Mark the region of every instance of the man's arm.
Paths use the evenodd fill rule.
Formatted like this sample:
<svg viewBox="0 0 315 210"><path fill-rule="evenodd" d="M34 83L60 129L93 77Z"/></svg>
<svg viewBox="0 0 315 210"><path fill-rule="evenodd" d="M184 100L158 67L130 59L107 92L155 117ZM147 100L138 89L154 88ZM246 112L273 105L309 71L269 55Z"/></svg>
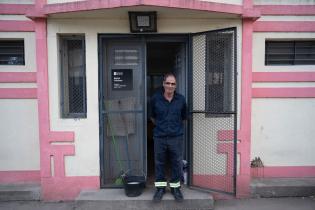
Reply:
<svg viewBox="0 0 315 210"><path fill-rule="evenodd" d="M183 102L183 106L181 112L183 122L185 120L187 120L188 114L187 105L185 99L183 99L184 101Z"/></svg>
<svg viewBox="0 0 315 210"><path fill-rule="evenodd" d="M154 125L155 125L155 119L151 117L150 118L151 120Z"/></svg>
<svg viewBox="0 0 315 210"><path fill-rule="evenodd" d="M153 97L150 98L149 114L150 119L155 126L156 121L155 120L155 115L154 104L155 102Z"/></svg>

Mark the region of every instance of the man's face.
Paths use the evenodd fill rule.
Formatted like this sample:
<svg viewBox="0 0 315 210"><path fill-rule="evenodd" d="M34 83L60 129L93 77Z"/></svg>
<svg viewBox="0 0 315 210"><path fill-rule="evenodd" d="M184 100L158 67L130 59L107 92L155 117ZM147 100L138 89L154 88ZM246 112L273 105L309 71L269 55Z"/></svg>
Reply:
<svg viewBox="0 0 315 210"><path fill-rule="evenodd" d="M163 83L163 88L164 86L165 93L170 94L174 93L174 92L176 88L176 79L172 76L168 76Z"/></svg>

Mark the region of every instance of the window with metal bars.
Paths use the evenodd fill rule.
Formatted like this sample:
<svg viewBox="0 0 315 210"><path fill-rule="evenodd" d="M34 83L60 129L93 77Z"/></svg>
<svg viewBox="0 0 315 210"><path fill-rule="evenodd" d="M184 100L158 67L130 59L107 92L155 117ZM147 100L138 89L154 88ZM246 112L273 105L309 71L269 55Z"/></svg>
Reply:
<svg viewBox="0 0 315 210"><path fill-rule="evenodd" d="M87 113L86 104L86 76L85 53L85 39L83 35L74 35L70 36L60 36L60 46L61 80L61 114L63 118L86 118Z"/></svg>
<svg viewBox="0 0 315 210"><path fill-rule="evenodd" d="M234 57L232 43L233 45L233 38L232 33L228 33L224 34L212 34L211 36L207 36L206 55L207 53L206 80L206 102L205 106L207 111L213 114L207 114L207 117L214 117L218 116L214 113L221 114L225 114L232 111L232 95L233 87L232 89L233 79L233 61Z"/></svg>
<svg viewBox="0 0 315 210"><path fill-rule="evenodd" d="M25 65L24 42L24 40L0 40L0 65Z"/></svg>
<svg viewBox="0 0 315 210"><path fill-rule="evenodd" d="M265 65L315 65L315 40L310 41L265 41Z"/></svg>

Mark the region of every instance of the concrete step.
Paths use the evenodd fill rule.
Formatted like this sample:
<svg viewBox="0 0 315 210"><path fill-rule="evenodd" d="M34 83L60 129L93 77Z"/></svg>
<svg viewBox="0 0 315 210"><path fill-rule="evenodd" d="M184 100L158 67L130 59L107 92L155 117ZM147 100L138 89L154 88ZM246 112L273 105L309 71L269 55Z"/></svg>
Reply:
<svg viewBox="0 0 315 210"><path fill-rule="evenodd" d="M35 184L31 183L33 184L1 184L0 187L0 201L36 201L40 200L40 186L39 184Z"/></svg>
<svg viewBox="0 0 315 210"><path fill-rule="evenodd" d="M258 178L260 179L256 179L252 180L251 185L251 192L253 197L267 197L265 198L272 197L299 197L314 196L315 194L315 178Z"/></svg>
<svg viewBox="0 0 315 210"><path fill-rule="evenodd" d="M105 209L115 209L119 210L124 209L138 209L136 210L148 209L152 210L159 209L167 210L170 209L174 210L179 209L187 209L192 210L194 209L199 210L214 209L214 200L211 194L194 190L187 188L183 188L182 192L184 196L184 201L180 203L175 201L170 191L167 191L160 203L153 203L152 199L155 189L147 187L141 195L137 197L127 197L124 192L124 189L103 189L95 191L82 191L76 200L77 205L77 209L83 210L94 209L92 210Z"/></svg>

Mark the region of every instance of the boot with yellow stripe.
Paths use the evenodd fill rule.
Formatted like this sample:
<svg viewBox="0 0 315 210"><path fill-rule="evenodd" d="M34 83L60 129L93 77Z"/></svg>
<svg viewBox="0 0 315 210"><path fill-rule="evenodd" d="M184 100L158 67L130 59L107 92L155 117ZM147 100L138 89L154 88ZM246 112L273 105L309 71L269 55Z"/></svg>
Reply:
<svg viewBox="0 0 315 210"><path fill-rule="evenodd" d="M172 193L174 197L177 202L181 202L185 199L184 198L180 190L180 182L175 182L177 183L170 183L171 193Z"/></svg>
<svg viewBox="0 0 315 210"><path fill-rule="evenodd" d="M156 203L161 201L163 197L163 196L165 193L165 189L167 185L167 182L155 182L156 191L153 197L153 201L156 202Z"/></svg>

